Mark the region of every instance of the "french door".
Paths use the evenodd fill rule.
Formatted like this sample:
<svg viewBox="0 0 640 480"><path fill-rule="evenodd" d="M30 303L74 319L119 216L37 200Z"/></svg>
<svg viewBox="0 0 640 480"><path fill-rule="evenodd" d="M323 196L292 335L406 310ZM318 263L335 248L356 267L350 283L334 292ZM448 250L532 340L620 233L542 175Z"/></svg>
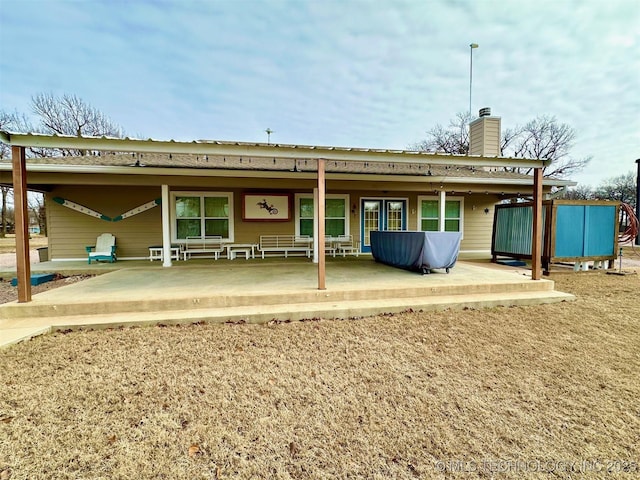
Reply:
<svg viewBox="0 0 640 480"><path fill-rule="evenodd" d="M361 240L362 252L371 252L370 237L370 232L379 230L386 231L397 231L406 230L407 226L407 217L406 213L407 199L393 199L371 198L361 200Z"/></svg>

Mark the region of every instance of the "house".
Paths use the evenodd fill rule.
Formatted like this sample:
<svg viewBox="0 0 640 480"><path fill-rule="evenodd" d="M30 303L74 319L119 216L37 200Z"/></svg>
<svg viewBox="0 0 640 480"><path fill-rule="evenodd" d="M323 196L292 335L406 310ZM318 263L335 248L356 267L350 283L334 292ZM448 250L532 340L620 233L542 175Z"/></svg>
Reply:
<svg viewBox="0 0 640 480"><path fill-rule="evenodd" d="M486 114L471 124L471 156L409 151L214 141L185 142L52 136L1 132L3 141L12 145L86 149L95 153L85 156L26 159L26 183L29 188L46 194L49 258L54 261L86 259L85 249L104 231L117 236L119 260L148 258L150 245L183 244L188 236L221 235L224 241L239 243L257 243L259 236L267 234L314 235L314 218L320 216L318 199L326 195L324 212L326 236L350 235L360 240L363 253L370 251L369 232L373 230L433 230L462 232L461 253L482 252L489 256L494 206L503 200L532 194L533 177L504 171L501 167L523 166L541 170L546 161L499 157L500 119ZM11 163L1 163L0 184L9 185L15 178ZM575 183L546 178L540 186L544 192ZM258 205L263 202L270 207L273 201L279 202L280 208L275 216Z"/></svg>

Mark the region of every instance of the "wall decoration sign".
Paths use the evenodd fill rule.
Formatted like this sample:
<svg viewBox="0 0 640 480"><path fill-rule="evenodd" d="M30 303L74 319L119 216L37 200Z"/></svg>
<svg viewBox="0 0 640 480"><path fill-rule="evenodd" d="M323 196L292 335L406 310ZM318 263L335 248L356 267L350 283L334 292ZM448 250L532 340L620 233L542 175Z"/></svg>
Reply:
<svg viewBox="0 0 640 480"><path fill-rule="evenodd" d="M161 204L161 200L159 197L158 199L151 201L139 206L124 213L113 218L112 221L116 222L125 219L143 212L155 207Z"/></svg>
<svg viewBox="0 0 640 480"><path fill-rule="evenodd" d="M252 193L250 194L243 194L243 205L242 209L244 221L279 221L283 222L291 220L290 207L290 194L258 193Z"/></svg>
<svg viewBox="0 0 640 480"><path fill-rule="evenodd" d="M161 204L161 199L159 198L139 206L113 218L107 216L75 202L59 197L54 197L53 200L57 203L80 213L109 222L117 222L148 210Z"/></svg>
<svg viewBox="0 0 640 480"><path fill-rule="evenodd" d="M66 199L59 197L54 197L53 200L61 205L78 212L96 218L107 221L111 221L111 218L96 211L84 206Z"/></svg>

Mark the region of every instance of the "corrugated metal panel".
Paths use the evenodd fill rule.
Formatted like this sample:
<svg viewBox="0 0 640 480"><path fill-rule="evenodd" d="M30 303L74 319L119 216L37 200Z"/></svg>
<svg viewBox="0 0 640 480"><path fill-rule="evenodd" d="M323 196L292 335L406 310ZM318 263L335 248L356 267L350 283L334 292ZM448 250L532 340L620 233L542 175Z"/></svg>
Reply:
<svg viewBox="0 0 640 480"><path fill-rule="evenodd" d="M555 239L555 257L590 257L611 255L615 257L616 217L616 205L558 205L556 212Z"/></svg>
<svg viewBox="0 0 640 480"><path fill-rule="evenodd" d="M583 257L583 238L585 227L585 206L581 205L558 205L556 210L555 221L555 251L552 256L561 257Z"/></svg>
<svg viewBox="0 0 640 480"><path fill-rule="evenodd" d="M588 227L585 236L585 256L591 256L610 255L615 256L615 238L617 234L616 228L617 224L616 211L615 206L588 206L586 213L586 224Z"/></svg>
<svg viewBox="0 0 640 480"><path fill-rule="evenodd" d="M517 255L531 255L532 231L532 215L533 210L531 206L524 206L520 207L496 208L496 220L495 251Z"/></svg>
<svg viewBox="0 0 640 480"><path fill-rule="evenodd" d="M618 206L617 202L591 201L576 201L554 200L544 202L542 214L544 238L543 243L543 262L552 263L558 261L586 261L600 259L613 259L616 253L617 237L617 218ZM496 210L492 251L493 255L504 255L519 258L530 258L532 237L533 209L531 203L522 205L498 205ZM544 227L552 213L553 211L552 223L548 229Z"/></svg>

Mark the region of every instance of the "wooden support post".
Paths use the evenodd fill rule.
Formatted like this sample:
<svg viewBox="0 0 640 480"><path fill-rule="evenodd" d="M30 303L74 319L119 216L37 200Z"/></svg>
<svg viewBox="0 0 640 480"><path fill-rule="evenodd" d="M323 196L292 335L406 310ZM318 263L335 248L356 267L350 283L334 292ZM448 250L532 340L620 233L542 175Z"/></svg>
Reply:
<svg viewBox="0 0 640 480"><path fill-rule="evenodd" d="M318 159L317 163L318 187L318 212L317 216L318 220L318 236L317 240L318 244L318 290L326 290L325 234L325 159Z"/></svg>
<svg viewBox="0 0 640 480"><path fill-rule="evenodd" d="M29 226L27 202L27 178L25 148L18 146L12 146L12 165L14 196L14 203L16 246L18 293L18 303L25 303L31 301L31 282L29 250Z"/></svg>
<svg viewBox="0 0 640 480"><path fill-rule="evenodd" d="M313 189L313 211L316 212L314 219L313 228L313 263L318 265L318 254L319 250L318 241L318 220L317 216L318 208L318 189L317 187Z"/></svg>
<svg viewBox="0 0 640 480"><path fill-rule="evenodd" d="M543 168L535 168L534 173L533 204L533 221L532 244L532 280L540 280L542 272L541 264L542 250L542 194L543 172Z"/></svg>
<svg viewBox="0 0 640 480"><path fill-rule="evenodd" d="M161 187L161 206L163 249L163 267L172 267L171 250L170 220L170 205L169 186L164 183Z"/></svg>

